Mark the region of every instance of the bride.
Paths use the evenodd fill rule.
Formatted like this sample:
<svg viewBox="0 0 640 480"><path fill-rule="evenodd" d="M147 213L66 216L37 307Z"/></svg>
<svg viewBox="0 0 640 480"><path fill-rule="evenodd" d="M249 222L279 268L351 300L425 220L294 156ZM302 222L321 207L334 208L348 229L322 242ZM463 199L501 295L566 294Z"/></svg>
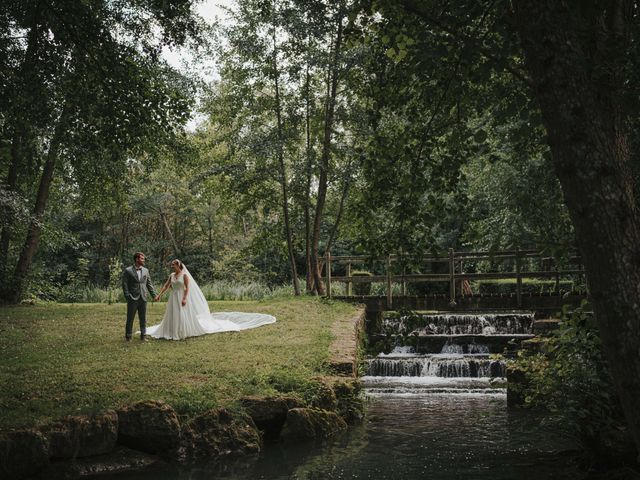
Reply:
<svg viewBox="0 0 640 480"><path fill-rule="evenodd" d="M155 298L155 302L159 300L165 291L172 289L163 319L160 324L147 328L147 334L155 338L178 340L188 337L220 332L245 330L276 322L275 317L266 314L252 313L228 312L211 313L207 302L202 292L184 264L178 259L171 261L172 272L159 293Z"/></svg>

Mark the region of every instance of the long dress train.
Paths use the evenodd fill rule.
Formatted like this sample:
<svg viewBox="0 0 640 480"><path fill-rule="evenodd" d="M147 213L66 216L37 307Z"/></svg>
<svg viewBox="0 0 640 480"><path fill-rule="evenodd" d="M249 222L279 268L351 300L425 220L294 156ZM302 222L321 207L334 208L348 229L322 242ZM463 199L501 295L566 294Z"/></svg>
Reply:
<svg viewBox="0 0 640 480"><path fill-rule="evenodd" d="M194 336L231 331L239 331L258 327L276 322L275 317L267 314L235 312L217 312L212 314L202 292L186 268L179 274L171 273L171 293L168 300L164 316L161 323L147 328L146 334L156 338L178 340ZM184 278L185 274L189 276L189 289L185 307L181 303L185 287Z"/></svg>

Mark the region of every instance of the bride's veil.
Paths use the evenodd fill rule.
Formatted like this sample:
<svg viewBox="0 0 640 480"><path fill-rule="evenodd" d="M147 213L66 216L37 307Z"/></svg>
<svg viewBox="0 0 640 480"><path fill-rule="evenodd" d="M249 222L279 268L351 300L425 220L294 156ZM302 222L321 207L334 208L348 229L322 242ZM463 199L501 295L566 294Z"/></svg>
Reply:
<svg viewBox="0 0 640 480"><path fill-rule="evenodd" d="M196 281L183 263L183 268L184 274L188 275L189 281L188 299L196 313L196 317L204 319L209 319L211 314L208 304L204 295Z"/></svg>

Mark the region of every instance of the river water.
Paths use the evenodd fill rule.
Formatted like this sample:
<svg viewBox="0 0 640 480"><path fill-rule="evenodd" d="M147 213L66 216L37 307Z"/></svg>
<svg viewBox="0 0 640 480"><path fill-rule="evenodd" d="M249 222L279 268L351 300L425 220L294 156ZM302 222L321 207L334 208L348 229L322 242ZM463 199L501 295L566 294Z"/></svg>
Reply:
<svg viewBox="0 0 640 480"><path fill-rule="evenodd" d="M223 478L232 480L247 479L281 480L290 479L318 480L345 479L524 480L573 479L578 477L566 451L572 444L544 426L540 419L529 411L507 410L505 394L429 394L425 395L384 393L368 396L366 420L342 436L322 445L278 445L267 447L259 459L245 460L223 466L207 465L185 469L170 469L116 477L136 479L186 479L193 480Z"/></svg>

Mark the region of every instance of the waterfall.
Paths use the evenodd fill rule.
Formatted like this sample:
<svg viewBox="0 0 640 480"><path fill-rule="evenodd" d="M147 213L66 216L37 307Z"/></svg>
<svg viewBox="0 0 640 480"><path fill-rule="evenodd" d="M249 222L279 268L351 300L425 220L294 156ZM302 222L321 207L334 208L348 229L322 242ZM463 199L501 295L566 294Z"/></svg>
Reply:
<svg viewBox="0 0 640 480"><path fill-rule="evenodd" d="M471 354L490 354L489 346L485 344L479 344L475 343L467 344L460 344L454 343L449 339L444 345L440 353L445 354L462 354L466 353Z"/></svg>
<svg viewBox="0 0 640 480"><path fill-rule="evenodd" d="M389 318L383 320L383 327L388 331L394 331L398 333L424 335L484 335L507 334L525 334L531 332L533 321L533 314L525 313L495 313L478 315L466 314L422 314Z"/></svg>
<svg viewBox="0 0 640 480"><path fill-rule="evenodd" d="M380 335L394 337L399 340L409 336L417 347L399 345L387 354L382 353L366 360L367 373L363 380L378 393L409 392L423 393L454 392L478 393L483 392L491 394L504 391L506 368L503 360L491 358L490 352L502 352L506 342L532 337L533 313L449 314L417 314L387 317L382 320Z"/></svg>
<svg viewBox="0 0 640 480"><path fill-rule="evenodd" d="M446 354L462 354L464 353L462 344L460 345L447 341L447 342L443 347L441 351L441 353Z"/></svg>
<svg viewBox="0 0 640 480"><path fill-rule="evenodd" d="M505 377L505 367L503 362L499 360L493 360L484 355L466 355L435 354L431 355L414 356L410 358L392 358L378 357L367 361L367 376L403 377L444 377L448 378L457 377Z"/></svg>

